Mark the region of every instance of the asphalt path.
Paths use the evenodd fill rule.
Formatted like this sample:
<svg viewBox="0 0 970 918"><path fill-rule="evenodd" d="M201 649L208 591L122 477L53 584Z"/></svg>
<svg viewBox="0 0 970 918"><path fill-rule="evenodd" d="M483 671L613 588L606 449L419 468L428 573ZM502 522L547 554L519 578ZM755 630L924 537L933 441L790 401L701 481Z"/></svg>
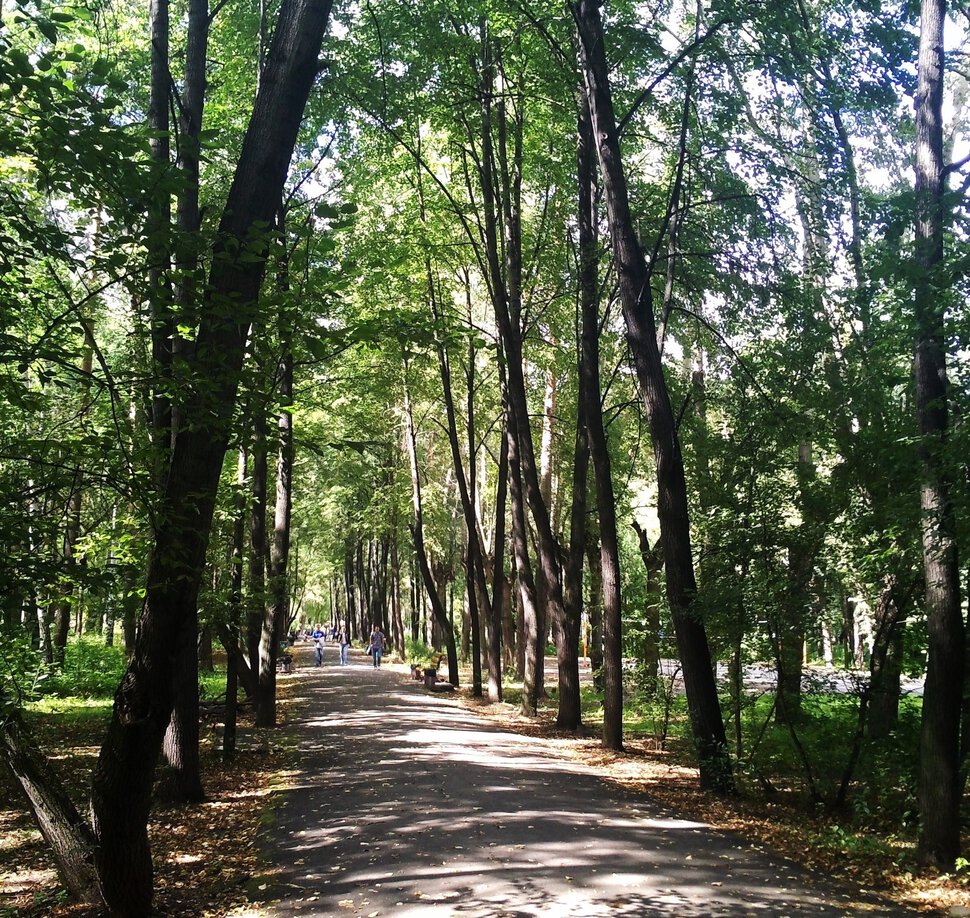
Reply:
<svg viewBox="0 0 970 918"><path fill-rule="evenodd" d="M368 656L356 651L347 667L337 666L335 648L328 646L323 668L313 667L311 654L298 653L298 711L284 735L298 746L299 765L267 831L267 855L275 865L272 914L279 916L463 916L467 918L527 918L531 916L778 916L913 915L918 914L848 890L763 851L740 837L676 815L649 798L620 790L556 751L554 742L518 735L461 707L453 698L426 690L397 670L372 668Z"/></svg>

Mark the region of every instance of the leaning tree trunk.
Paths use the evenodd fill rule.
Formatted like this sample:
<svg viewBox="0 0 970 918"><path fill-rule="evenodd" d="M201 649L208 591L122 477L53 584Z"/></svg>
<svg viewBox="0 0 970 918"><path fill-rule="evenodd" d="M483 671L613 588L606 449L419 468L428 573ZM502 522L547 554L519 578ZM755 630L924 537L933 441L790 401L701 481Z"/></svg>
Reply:
<svg viewBox="0 0 970 918"><path fill-rule="evenodd" d="M949 871L960 852L960 719L964 675L964 628L960 610L959 577L955 524L946 454L949 423L946 368L945 291L950 285L941 275L944 257L944 209L945 173L943 165L944 0L922 0L916 104L916 256L918 268L914 303L917 328L914 363L917 420L920 434L922 537L928 641L928 659L923 701L918 791L920 826L917 852L920 862Z"/></svg>
<svg viewBox="0 0 970 918"><path fill-rule="evenodd" d="M578 30L582 69L598 150L628 342L648 416L658 480L658 511L663 541L668 594L684 676L692 731L699 759L701 787L727 792L733 790L733 779L705 627L694 604L696 585L693 564L686 479L675 421L658 348L650 276L631 215L608 74L601 17L597 0L580 0L571 6Z"/></svg>
<svg viewBox="0 0 970 918"><path fill-rule="evenodd" d="M113 918L140 918L151 911L153 875L147 827L154 771L173 704L174 661L170 650L195 613L215 500L249 332L265 268L266 244L260 228L272 224L309 93L319 70L318 58L332 0L284 0L260 87L220 225L192 364L197 384L184 403L185 422L175 441L148 573L141 627L135 651L117 692L111 722L93 775L91 803L98 875L102 894Z"/></svg>
<svg viewBox="0 0 970 918"><path fill-rule="evenodd" d="M38 750L35 742L5 698L0 697L0 754L25 794L32 814L46 842L53 854L60 878L71 895L80 902L97 902L97 883L94 865L94 838L88 825L80 815L44 756Z"/></svg>

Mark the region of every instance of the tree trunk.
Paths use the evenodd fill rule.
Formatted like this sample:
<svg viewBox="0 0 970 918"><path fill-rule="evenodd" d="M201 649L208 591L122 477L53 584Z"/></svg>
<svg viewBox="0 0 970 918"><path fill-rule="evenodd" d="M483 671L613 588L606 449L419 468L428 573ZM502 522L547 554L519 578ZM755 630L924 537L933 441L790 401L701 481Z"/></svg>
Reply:
<svg viewBox="0 0 970 918"><path fill-rule="evenodd" d="M245 523L246 499L245 488L247 456L244 448L238 450L235 502L235 516L233 524L233 546L231 562L229 619L227 633L223 638L227 657L226 670L226 702L223 737L222 759L224 763L231 762L235 755L237 734L239 662L242 657L239 642L239 635L243 598L242 592L245 543Z"/></svg>
<svg viewBox="0 0 970 918"><path fill-rule="evenodd" d="M589 648L589 660L594 686L598 692L603 692L603 615L601 557L598 535L598 522L590 518L587 522L585 547L590 574L588 613L590 633Z"/></svg>
<svg viewBox="0 0 970 918"><path fill-rule="evenodd" d="M500 141L499 158L503 167L500 174L495 169L496 158L492 137L494 65L491 54L491 44L483 24L481 42L482 167L480 173L484 214L484 232L492 302L505 360L505 393L510 407L510 435L515 441L515 457L521 476L521 491L530 508L537 535L537 563L535 592L544 602L536 606L537 630L534 641L526 652L534 654L526 664L528 679L530 666L533 671L528 693L524 692L523 706L527 710L534 709L539 695L544 690L542 675L548 618L563 626L562 584L558 558L559 549L552 531L549 509L543 498L529 419L523 364L521 321L522 260L521 207L522 126L524 100L520 97L510 165L505 152L505 118L500 116ZM505 265L500 259L496 205L499 200L504 214L505 242ZM578 665L576 661L575 680L578 684ZM497 181L501 177L501 193Z"/></svg>
<svg viewBox="0 0 970 918"><path fill-rule="evenodd" d="M583 562L585 550L587 506L587 488L589 449L582 388L585 383L581 375L577 425L574 449L572 503L570 510L570 538L564 566L563 579L564 621L568 624L569 632L559 636L559 643L578 655L583 605ZM580 685L569 684L567 671L567 681L564 685L561 672L559 707L556 726L577 730L582 724Z"/></svg>
<svg viewBox="0 0 970 918"><path fill-rule="evenodd" d="M199 673L197 647L198 635L198 617L197 609L189 617L180 634L176 652L175 701L162 746L162 752L166 767L157 786L158 797L172 802L189 803L201 802L205 796L202 783L199 744Z"/></svg>
<svg viewBox="0 0 970 918"><path fill-rule="evenodd" d="M734 786L705 627L694 606L696 587L693 565L686 482L677 432L657 343L650 276L635 230L630 210L609 81L598 0L580 0L571 5L578 29L582 69L598 150L628 343L647 410L657 472L659 516L664 549L667 589L684 676L693 737L699 757L701 788L730 793Z"/></svg>
<svg viewBox="0 0 970 918"><path fill-rule="evenodd" d="M582 316L581 375L580 397L584 400L583 412L587 428L596 489L596 502L600 533L600 566L603 607L603 701L604 713L602 743L608 749L622 751L623 688L622 635L619 554L616 514L608 441L603 423L599 360L599 291L597 262L595 145L588 101L583 97L580 101L578 127L579 223L580 295Z"/></svg>
<svg viewBox="0 0 970 918"><path fill-rule="evenodd" d="M942 276L944 253L945 185L942 112L944 73L943 28L945 13L945 0L922 0L916 104L916 256L918 268L914 302L917 328L914 363L917 420L920 434L922 537L928 641L928 657L922 713L918 798L920 809L920 827L917 854L921 863L949 871L960 852L960 718L964 676L964 628L960 610L959 577L955 524L946 454L949 424L944 291L952 285Z"/></svg>
<svg viewBox="0 0 970 918"><path fill-rule="evenodd" d="M660 660L660 605L661 601L660 580L663 568L662 546L659 541L652 548L649 543L649 537L635 519L632 524L638 538L639 548L646 572L645 609L645 634L642 660L648 680L655 682L659 674Z"/></svg>
<svg viewBox="0 0 970 918"><path fill-rule="evenodd" d="M111 918L142 918L151 911L152 865L146 828L155 767L173 704L174 663L170 650L194 616L214 506L249 330L265 268L265 243L254 230L272 224L309 92L319 70L318 56L330 11L330 0L284 0L261 84L227 200L213 254L193 362L195 384L184 403L185 422L176 439L156 529L137 646L116 695L112 719L93 775L91 803L99 883Z"/></svg>
<svg viewBox="0 0 970 918"><path fill-rule="evenodd" d="M454 631L439 593L428 559L425 547L423 523L423 510L416 442L409 390L405 379L405 431L411 471L414 520L411 529L422 577L435 620L439 627L446 649L449 671L449 682L456 687L459 685L459 676L457 652ZM405 378L407 374L407 367L405 367Z"/></svg>
<svg viewBox="0 0 970 918"><path fill-rule="evenodd" d="M507 405L509 434L509 473L512 527L513 557L517 576L520 617L518 636L523 685L521 704L522 713L528 716L536 716L540 689L536 664L540 643L544 634L537 606L536 589L528 547L527 523L519 463L518 436L513 430L512 409Z"/></svg>
<svg viewBox="0 0 970 918"><path fill-rule="evenodd" d="M493 538L492 581L492 600L490 608L488 646L488 697L491 702L500 702L503 696L502 685L502 646L513 640L512 629L503 623L509 605L506 593L505 557L507 489L508 483L508 433L503 424L503 428L497 472L497 488L495 508L495 528Z"/></svg>
<svg viewBox="0 0 970 918"><path fill-rule="evenodd" d="M261 644L261 659L268 657L264 685L261 689L256 711L256 725L261 726L276 726L276 666L279 649L287 631L289 612L289 579L290 529L292 506L292 479L294 456L292 410L294 374L290 324L282 306L279 321L280 345L278 398L280 407L277 423L277 452L274 525L270 549L270 566L269 605L265 614L264 640ZM280 210L277 227L282 239L278 256L279 287L283 293L288 289L288 267L284 215ZM261 670L261 685L265 676Z"/></svg>
<svg viewBox="0 0 970 918"><path fill-rule="evenodd" d="M97 884L94 866L94 838L89 827L80 815L44 756L40 752L16 713L12 712L6 699L0 698L5 713L0 719L0 752L26 797L32 814L46 842L53 854L61 880L74 899L93 903L97 901Z"/></svg>

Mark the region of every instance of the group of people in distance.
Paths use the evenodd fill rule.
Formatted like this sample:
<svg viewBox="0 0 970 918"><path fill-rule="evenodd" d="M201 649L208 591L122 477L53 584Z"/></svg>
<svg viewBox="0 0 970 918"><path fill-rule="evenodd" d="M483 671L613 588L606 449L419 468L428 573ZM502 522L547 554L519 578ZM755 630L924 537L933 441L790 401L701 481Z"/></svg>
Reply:
<svg viewBox="0 0 970 918"><path fill-rule="evenodd" d="M339 665L348 665L351 642L348 630L345 625L332 624L325 630L319 623L304 631L304 639L314 641L315 665L320 667L323 662L323 654L325 642L335 643L339 649ZM375 624L370 635L367 653L371 656L374 668L379 668L386 648L385 637L379 625Z"/></svg>

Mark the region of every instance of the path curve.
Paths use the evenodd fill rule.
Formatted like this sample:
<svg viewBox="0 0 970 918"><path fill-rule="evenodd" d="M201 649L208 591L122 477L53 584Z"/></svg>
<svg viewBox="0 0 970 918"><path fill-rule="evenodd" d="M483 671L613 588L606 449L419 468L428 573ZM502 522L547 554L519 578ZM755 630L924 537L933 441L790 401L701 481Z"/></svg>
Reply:
<svg viewBox="0 0 970 918"><path fill-rule="evenodd" d="M303 716L285 728L285 736L299 745L299 770L277 808L268 843L277 872L272 913L279 918L337 916L403 916L479 918L598 918L602 916L772 916L917 915L900 907L851 895L779 858L773 859L741 837L681 818L649 798L622 791L556 753L551 744L507 731L388 668L374 669L365 655L355 652L346 668L335 664L335 649L328 645L324 667L301 666L294 677L301 689L296 703Z"/></svg>

